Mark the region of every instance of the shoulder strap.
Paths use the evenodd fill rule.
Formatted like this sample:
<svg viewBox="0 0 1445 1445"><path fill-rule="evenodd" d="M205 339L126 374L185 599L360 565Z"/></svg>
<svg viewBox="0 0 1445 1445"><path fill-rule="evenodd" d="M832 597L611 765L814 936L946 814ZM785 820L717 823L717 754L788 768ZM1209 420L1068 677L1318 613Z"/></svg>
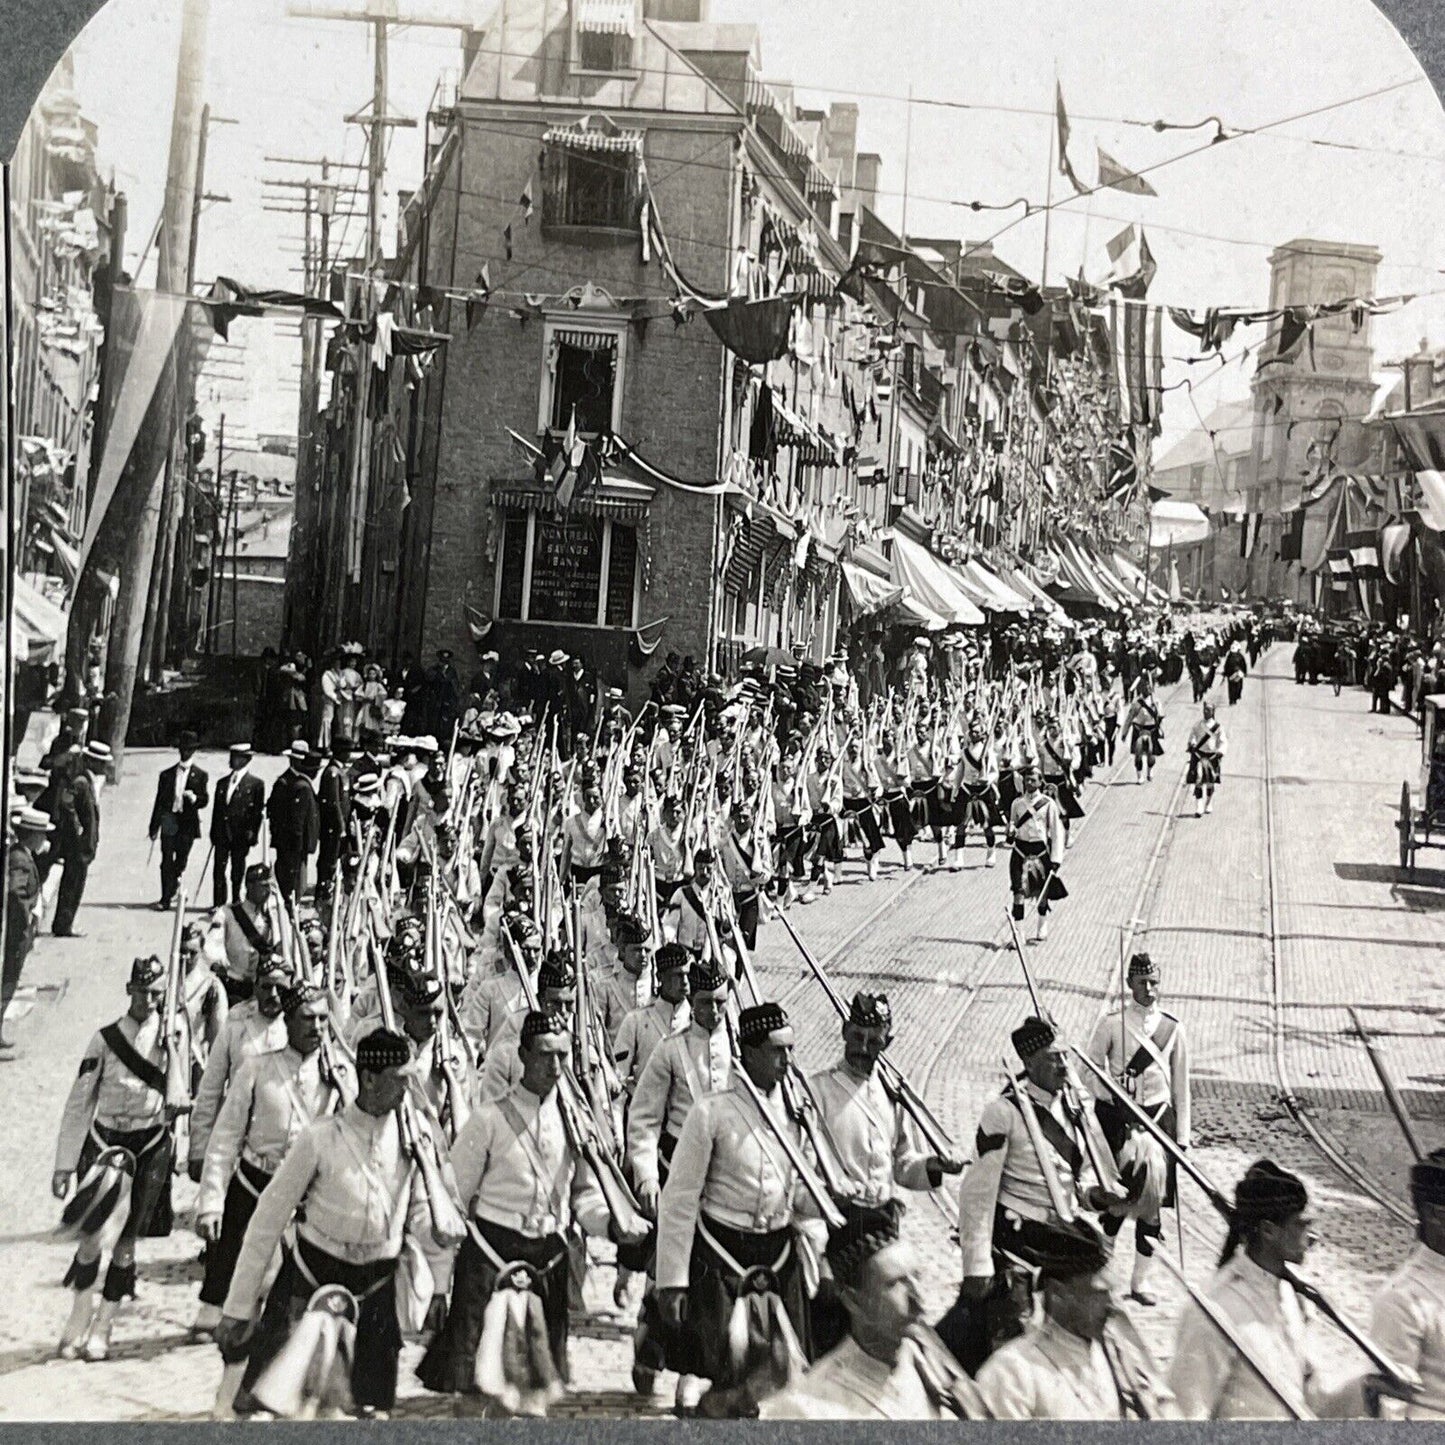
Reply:
<svg viewBox="0 0 1445 1445"><path fill-rule="evenodd" d="M1034 1112L1042 1134L1046 1141L1067 1164L1076 1178L1082 1167L1082 1154L1077 1142L1063 1127L1049 1109L1035 1107ZM1024 1107L1014 1091L1009 1096L1014 1106L1022 1116Z"/></svg>
<svg viewBox="0 0 1445 1445"><path fill-rule="evenodd" d="M163 1094L166 1087L166 1075L160 1067L141 1056L122 1032L118 1020L100 1031L102 1039L121 1064L151 1090Z"/></svg>
<svg viewBox="0 0 1445 1445"><path fill-rule="evenodd" d="M1168 1015L1161 1015L1160 1021L1152 1036L1146 1039L1142 1038L1138 1048L1126 1064L1125 1073L1135 1077L1145 1072L1151 1064L1158 1063L1162 1068L1166 1063L1178 1022Z"/></svg>
<svg viewBox="0 0 1445 1445"><path fill-rule="evenodd" d="M229 910L239 929L252 949L259 953L268 953L272 947L270 941L261 935L253 919L245 912L241 903L230 905Z"/></svg>

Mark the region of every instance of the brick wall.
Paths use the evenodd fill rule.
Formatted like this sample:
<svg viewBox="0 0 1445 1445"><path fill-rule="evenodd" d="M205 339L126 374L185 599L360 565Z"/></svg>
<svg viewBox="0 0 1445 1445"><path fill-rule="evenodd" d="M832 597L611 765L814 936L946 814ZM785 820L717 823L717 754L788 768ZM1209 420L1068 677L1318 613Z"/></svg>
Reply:
<svg viewBox="0 0 1445 1445"><path fill-rule="evenodd" d="M539 318L518 321L514 298L499 294L469 332L460 306L453 307L431 508L430 549L422 635L423 653L451 646L462 660L474 657L465 608L492 615L499 527L488 494L493 479L526 480L531 470L507 435L507 427L535 440L544 360L543 324ZM540 201L537 161L545 122L506 122L480 111L463 144L454 275L448 215L434 234L430 279L435 284L468 286L487 263L494 291L541 293L552 299L588 281L620 299L671 295L658 261L643 265L638 235L546 233L540 207L527 226L515 201L530 178ZM680 328L667 317L628 329L620 432L664 472L701 483L716 479L723 349L701 317ZM731 175L727 131L673 128L648 130L644 157L678 268L698 287L725 290ZM660 486L638 541L650 558L647 589L640 593L639 624L669 617L655 662L630 667L629 686L635 692L666 651L706 657L717 502ZM514 260L505 260L502 230L512 223ZM527 628L531 636L579 629ZM578 651L559 635L553 645ZM600 655L617 655L599 639Z"/></svg>

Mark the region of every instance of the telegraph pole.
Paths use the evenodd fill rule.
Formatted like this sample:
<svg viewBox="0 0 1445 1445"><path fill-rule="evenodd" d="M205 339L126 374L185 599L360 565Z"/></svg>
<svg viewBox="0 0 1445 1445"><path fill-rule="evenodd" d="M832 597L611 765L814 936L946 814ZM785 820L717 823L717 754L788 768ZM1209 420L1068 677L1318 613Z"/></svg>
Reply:
<svg viewBox="0 0 1445 1445"><path fill-rule="evenodd" d="M120 561L119 584L106 682L117 694L117 708L113 734L109 740L113 751L113 776L119 776L143 651L149 598L153 592L166 465L174 449L175 414L166 418L166 447L158 456L155 448L138 447L131 464L154 470L153 479L139 478L137 506ZM166 295L184 294L189 222L193 207L209 16L209 0L184 0L166 191L156 277L157 304L165 305ZM188 348L180 335L171 350L162 384L173 398L181 394L176 354Z"/></svg>

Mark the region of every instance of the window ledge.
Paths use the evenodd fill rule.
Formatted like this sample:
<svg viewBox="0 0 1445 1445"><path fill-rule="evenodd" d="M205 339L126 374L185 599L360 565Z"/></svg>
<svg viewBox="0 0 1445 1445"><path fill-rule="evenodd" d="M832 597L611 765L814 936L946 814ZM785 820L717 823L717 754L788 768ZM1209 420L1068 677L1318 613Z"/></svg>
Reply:
<svg viewBox="0 0 1445 1445"><path fill-rule="evenodd" d="M617 227L544 221L542 227L543 234L578 241L594 240L601 242L636 244L640 238L641 232L638 226Z"/></svg>
<svg viewBox="0 0 1445 1445"><path fill-rule="evenodd" d="M637 81L642 73L637 68L613 69L588 69L574 64L571 68L571 73L574 77L583 79L626 80Z"/></svg>

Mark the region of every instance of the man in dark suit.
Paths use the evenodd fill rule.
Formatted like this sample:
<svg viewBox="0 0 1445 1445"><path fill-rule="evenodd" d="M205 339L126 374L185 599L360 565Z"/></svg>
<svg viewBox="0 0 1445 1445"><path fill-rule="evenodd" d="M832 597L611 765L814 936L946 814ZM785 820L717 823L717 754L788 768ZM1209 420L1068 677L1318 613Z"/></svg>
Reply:
<svg viewBox="0 0 1445 1445"><path fill-rule="evenodd" d="M159 838L161 846L161 897L155 907L158 911L169 911L186 868L191 849L201 832L201 812L210 799L208 773L193 761L197 746L195 732L184 731L176 742L180 761L160 774L148 834L152 842Z"/></svg>
<svg viewBox="0 0 1445 1445"><path fill-rule="evenodd" d="M221 908L234 898L240 900L248 857L259 839L265 803L264 785L250 770L253 754L250 744L238 743L230 749L229 772L216 786L209 836L213 851L214 907Z"/></svg>
<svg viewBox="0 0 1445 1445"><path fill-rule="evenodd" d="M342 855L350 830L352 809L351 782L348 766L352 751L351 743L345 738L336 738L331 745L331 757L321 774L317 787L319 814L319 850L317 868L317 892L329 895L333 882L335 867Z"/></svg>
<svg viewBox="0 0 1445 1445"><path fill-rule="evenodd" d="M307 859L317 849L320 833L320 820L315 785L306 771L313 757L307 743L298 741L288 751L290 766L274 783L266 805L266 814L270 824L271 840L276 855L274 869L277 888L284 899L295 903L301 891Z"/></svg>
<svg viewBox="0 0 1445 1445"><path fill-rule="evenodd" d="M82 764L67 787L60 793L55 846L62 869L52 930L56 937L78 937L73 927L76 914L82 900L89 869L95 858L99 843L100 817L96 777L104 775L112 761L110 748L102 742L89 742L83 749Z"/></svg>
<svg viewBox="0 0 1445 1445"><path fill-rule="evenodd" d="M54 826L48 815L31 807L20 805L13 811L7 852L6 899L4 922L3 972L0 976L0 1029L3 1029L4 1016L18 987L25 963L33 946L36 930L36 915L41 895L41 881L36 858L46 850ZM13 1046L12 1041L0 1033L0 1050L8 1055Z"/></svg>

